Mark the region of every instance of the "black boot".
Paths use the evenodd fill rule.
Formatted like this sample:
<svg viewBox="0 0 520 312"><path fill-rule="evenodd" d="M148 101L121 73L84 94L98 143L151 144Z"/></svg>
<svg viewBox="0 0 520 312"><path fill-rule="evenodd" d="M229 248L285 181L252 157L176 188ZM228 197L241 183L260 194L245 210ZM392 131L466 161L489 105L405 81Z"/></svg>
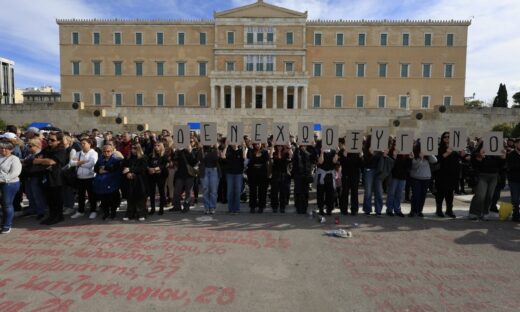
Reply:
<svg viewBox="0 0 520 312"><path fill-rule="evenodd" d="M158 215L163 215L164 211L164 208L162 207L160 207L158 213Z"/></svg>
<svg viewBox="0 0 520 312"><path fill-rule="evenodd" d="M155 212L155 207L152 207L149 213L149 215L153 215Z"/></svg>
<svg viewBox="0 0 520 312"><path fill-rule="evenodd" d="M513 211L512 220L514 222L520 222L520 208L518 207L514 207Z"/></svg>
<svg viewBox="0 0 520 312"><path fill-rule="evenodd" d="M447 216L454 219L456 218L456 216L453 212L453 208L452 207L448 207L446 211L446 216Z"/></svg>

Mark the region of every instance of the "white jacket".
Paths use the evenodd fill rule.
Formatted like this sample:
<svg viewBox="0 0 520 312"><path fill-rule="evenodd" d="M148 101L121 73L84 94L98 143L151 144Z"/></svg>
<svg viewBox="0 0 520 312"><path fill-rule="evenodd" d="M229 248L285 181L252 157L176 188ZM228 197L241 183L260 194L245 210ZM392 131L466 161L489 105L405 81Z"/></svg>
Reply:
<svg viewBox="0 0 520 312"><path fill-rule="evenodd" d="M98 159L98 153L94 149L90 149L87 153L80 151L76 152L75 156L70 159L69 165L72 166L77 167L77 175L78 179L89 179L95 177L94 167ZM86 160L87 162L79 166L77 166L78 161L84 161Z"/></svg>

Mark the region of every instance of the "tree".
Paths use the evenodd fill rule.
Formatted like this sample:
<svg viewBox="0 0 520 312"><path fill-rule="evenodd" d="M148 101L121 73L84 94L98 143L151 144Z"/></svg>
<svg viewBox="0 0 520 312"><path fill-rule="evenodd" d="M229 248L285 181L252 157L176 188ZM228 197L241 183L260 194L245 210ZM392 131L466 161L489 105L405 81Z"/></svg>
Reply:
<svg viewBox="0 0 520 312"><path fill-rule="evenodd" d="M513 129L511 133L511 137L518 138L520 137L520 123L518 123Z"/></svg>
<svg viewBox="0 0 520 312"><path fill-rule="evenodd" d="M495 125L492 129L492 131L499 131L503 132L503 136L506 137L511 137L511 136L513 129L513 125L509 123L503 123Z"/></svg>
<svg viewBox="0 0 520 312"><path fill-rule="evenodd" d="M4 120L0 119L0 130L4 130L7 125Z"/></svg>
<svg viewBox="0 0 520 312"><path fill-rule="evenodd" d="M471 108L477 108L482 107L484 106L484 102L480 100L466 100L464 104L466 107Z"/></svg>
<svg viewBox="0 0 520 312"><path fill-rule="evenodd" d="M516 105L513 105L512 108L520 108L520 92L515 93L512 97L515 104L516 102Z"/></svg>
<svg viewBox="0 0 520 312"><path fill-rule="evenodd" d="M503 84L501 83L498 90L497 95L494 100L493 105L493 107L502 107L507 108L508 106L508 97L506 88L505 84Z"/></svg>

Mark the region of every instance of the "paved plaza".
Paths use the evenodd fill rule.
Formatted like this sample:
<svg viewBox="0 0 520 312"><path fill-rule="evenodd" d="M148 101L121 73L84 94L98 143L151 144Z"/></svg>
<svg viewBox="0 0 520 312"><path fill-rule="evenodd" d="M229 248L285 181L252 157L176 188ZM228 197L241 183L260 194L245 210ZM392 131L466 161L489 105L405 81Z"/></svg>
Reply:
<svg viewBox="0 0 520 312"><path fill-rule="evenodd" d="M520 224L496 220L498 215L492 215L492 221L471 221L464 219L468 209L467 197L457 197L455 211L461 217L455 220L434 218L434 198L428 197L425 218L358 216L339 216L338 209L322 223L311 217L295 214L292 205L286 214L272 214L268 208L263 214L249 214L245 203L241 205L244 212L237 215L227 215L225 205L219 205L217 214L210 216L203 215L200 205L186 214L168 212L161 216L154 215L143 223L81 219L69 220L51 228L38 225L33 218L17 218L12 233L0 236L0 311L393 311L520 311ZM325 231L343 228L353 234L351 238L329 237ZM409 204L403 204L403 212L409 212Z"/></svg>

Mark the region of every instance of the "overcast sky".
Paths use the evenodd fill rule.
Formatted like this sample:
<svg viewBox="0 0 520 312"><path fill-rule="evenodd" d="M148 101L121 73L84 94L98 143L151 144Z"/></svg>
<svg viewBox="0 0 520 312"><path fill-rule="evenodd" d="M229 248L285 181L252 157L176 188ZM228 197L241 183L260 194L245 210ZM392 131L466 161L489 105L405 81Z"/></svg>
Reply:
<svg viewBox="0 0 520 312"><path fill-rule="evenodd" d="M469 30L466 82L466 97L476 93L476 97L485 101L491 101L498 89L499 83L505 83L510 97L516 92L520 91L520 35L518 35L520 11L520 0L326 0L274 0L265 2L300 11L308 11L309 19L444 19L473 20ZM56 89L60 88L58 27L55 18L132 18L155 19L193 19L197 18L212 19L214 11L221 11L255 2L242 0L148 0L144 1L128 0L0 0L3 15L0 19L0 56L15 61L15 82L17 88L33 87L51 85Z"/></svg>

